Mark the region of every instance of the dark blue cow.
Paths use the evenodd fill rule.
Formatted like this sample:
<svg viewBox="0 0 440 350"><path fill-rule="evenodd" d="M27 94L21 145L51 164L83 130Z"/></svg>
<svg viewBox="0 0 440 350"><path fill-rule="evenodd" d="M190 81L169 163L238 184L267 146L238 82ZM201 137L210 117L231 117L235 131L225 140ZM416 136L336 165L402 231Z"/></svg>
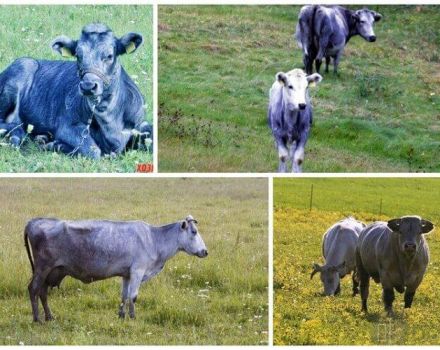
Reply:
<svg viewBox="0 0 440 350"><path fill-rule="evenodd" d="M299 17L295 35L299 45L303 50L303 60L307 74L313 73L313 61L315 61L316 69L318 73L324 56L326 60L326 73L332 57L335 75L337 73L338 65L345 46L352 36L359 35L369 42L376 42L376 36L373 30L373 25L382 18L381 14L367 9L352 11L339 6L328 6L312 5L302 7Z"/></svg>
<svg viewBox="0 0 440 350"><path fill-rule="evenodd" d="M138 88L119 63L118 56L127 53L133 53L143 42L142 35L135 33L129 33L120 38L116 37L108 26L101 24L91 24L84 27L79 40L73 40L61 35L53 41L52 48L64 57L76 57L76 62L53 61L22 58L16 60L0 74L0 129L4 129L8 134L10 143L17 146L21 144L29 125L32 125L32 135L43 135L52 140L46 147L71 155L77 154L98 159L102 154L118 154L125 150L127 146L134 142L135 135L151 136L152 128L144 119L144 100Z"/></svg>
<svg viewBox="0 0 440 350"><path fill-rule="evenodd" d="M317 73L308 76L300 69L295 69L287 73L279 72L276 76L276 80L271 87L268 111L268 121L277 145L279 160L278 172L287 172L287 161L290 159L292 163L292 172L301 172L301 167L304 160L304 150L308 137L312 121L312 110L308 93L309 84L314 83L319 83L323 78Z"/></svg>

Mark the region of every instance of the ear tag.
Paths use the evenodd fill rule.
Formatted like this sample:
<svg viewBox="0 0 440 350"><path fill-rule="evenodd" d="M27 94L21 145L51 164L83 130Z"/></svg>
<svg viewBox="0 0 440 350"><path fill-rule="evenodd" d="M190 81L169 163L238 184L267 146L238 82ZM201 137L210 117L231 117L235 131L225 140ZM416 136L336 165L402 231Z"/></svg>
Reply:
<svg viewBox="0 0 440 350"><path fill-rule="evenodd" d="M71 57L73 56L71 51L67 48L65 47L61 47L61 53L62 57Z"/></svg>
<svg viewBox="0 0 440 350"><path fill-rule="evenodd" d="M135 44L132 42L130 42L126 47L126 53L129 54L133 52L136 48Z"/></svg>
<svg viewBox="0 0 440 350"><path fill-rule="evenodd" d="M313 88L314 87L316 86L316 82L314 81L313 81L308 85Z"/></svg>

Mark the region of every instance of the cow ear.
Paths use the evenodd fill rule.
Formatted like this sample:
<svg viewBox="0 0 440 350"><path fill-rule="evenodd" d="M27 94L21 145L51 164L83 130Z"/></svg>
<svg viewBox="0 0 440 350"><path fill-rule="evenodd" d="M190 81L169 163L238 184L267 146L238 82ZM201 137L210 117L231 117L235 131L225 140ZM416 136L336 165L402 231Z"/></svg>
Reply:
<svg viewBox="0 0 440 350"><path fill-rule="evenodd" d="M117 42L117 55L121 55L126 53L129 54L134 52L140 47L143 42L143 38L141 34L131 32L121 37Z"/></svg>
<svg viewBox="0 0 440 350"><path fill-rule="evenodd" d="M276 80L284 85L287 85L287 76L284 72L280 72L276 74Z"/></svg>
<svg viewBox="0 0 440 350"><path fill-rule="evenodd" d="M397 219L393 219L388 221L387 225L393 232L397 232L399 231L401 219L399 218Z"/></svg>
<svg viewBox="0 0 440 350"><path fill-rule="evenodd" d="M343 262L335 267L335 270L339 273L341 274L345 272L346 264L345 260L344 262Z"/></svg>
<svg viewBox="0 0 440 350"><path fill-rule="evenodd" d="M382 15L380 13L373 11L371 11L372 14L374 18L374 21L377 22L381 20L382 19Z"/></svg>
<svg viewBox="0 0 440 350"><path fill-rule="evenodd" d="M319 264L315 263L313 265L313 269L311 274L310 279L312 279L314 275L318 272L321 272L322 271L322 267Z"/></svg>
<svg viewBox="0 0 440 350"><path fill-rule="evenodd" d="M320 83L322 80L323 79L321 75L317 73L315 73L308 76L307 75L307 80L309 84L309 85L314 86L316 84Z"/></svg>
<svg viewBox="0 0 440 350"><path fill-rule="evenodd" d="M186 220L183 220L181 223L181 228L182 230L186 230L188 228L188 224Z"/></svg>
<svg viewBox="0 0 440 350"><path fill-rule="evenodd" d="M59 53L64 57L71 57L75 56L76 52L77 41L75 41L65 36L60 36L53 40L53 41L51 45L52 49L57 52Z"/></svg>
<svg viewBox="0 0 440 350"><path fill-rule="evenodd" d="M353 12L355 13L352 13L352 17L355 22L358 22L360 19L360 17L358 13L357 12Z"/></svg>
<svg viewBox="0 0 440 350"><path fill-rule="evenodd" d="M433 230L434 226L430 221L422 219L421 221L422 233L424 234L429 232Z"/></svg>

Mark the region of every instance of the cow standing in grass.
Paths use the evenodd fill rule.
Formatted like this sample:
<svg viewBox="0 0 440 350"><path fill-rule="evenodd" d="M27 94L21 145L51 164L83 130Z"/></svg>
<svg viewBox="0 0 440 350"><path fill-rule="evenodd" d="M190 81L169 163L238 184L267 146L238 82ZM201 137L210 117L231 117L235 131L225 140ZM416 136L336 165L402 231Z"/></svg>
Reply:
<svg viewBox="0 0 440 350"><path fill-rule="evenodd" d="M383 301L388 315L392 315L392 304L394 300L394 289L400 293L404 293L405 308L410 308L416 291L424 276L429 260L429 250L428 245L423 235L431 231L434 227L432 223L417 216L406 216L385 222L376 222L366 227L360 234L356 252L356 262L360 283L360 289L362 301L362 310L367 312L367 301L369 293L369 284L370 276L377 283L381 283L383 290Z"/></svg>
<svg viewBox="0 0 440 350"><path fill-rule="evenodd" d="M45 147L71 155L77 154L97 159L104 154L118 154L124 151L128 145L132 144L136 136L146 137L151 135L152 129L144 119L144 100L138 88L119 63L118 56L136 51L143 42L142 35L135 33L129 33L118 39L107 26L100 24L91 24L84 27L79 41L61 35L53 41L51 48L65 57L76 57L76 62L53 61L19 58L0 74L0 129L6 131L11 145L20 146L31 124L32 134L43 135L52 141Z"/></svg>
<svg viewBox="0 0 440 350"><path fill-rule="evenodd" d="M380 13L366 9L352 11L339 6L331 6L312 5L302 7L299 16L295 36L299 46L303 51L303 60L306 72L310 75L313 71L313 61L315 61L316 71L319 73L323 58L327 61L325 70L327 73L331 59L333 59L334 73L337 73L339 62L345 47L352 36L359 35L370 43L376 41L376 36L373 29L374 23L379 21L382 17Z"/></svg>
<svg viewBox="0 0 440 350"><path fill-rule="evenodd" d="M300 69L293 69L287 73L281 72L276 74L275 81L272 86L269 93L268 122L274 137L278 151L279 163L278 172L287 172L287 162L289 159L292 163L292 172L301 172L302 166L304 159L304 150L312 123L312 109L308 92L308 88L311 83L319 83L323 78L318 74L307 75Z"/></svg>
<svg viewBox="0 0 440 350"><path fill-rule="evenodd" d="M355 252L359 234L365 226L365 224L350 217L336 223L327 230L323 237L322 244L322 253L326 263L323 265L314 264L311 278L319 271L324 288L324 294L328 296L340 294L340 279L346 275L352 273L353 291L353 296L359 292L358 287L358 280L356 274Z"/></svg>
<svg viewBox="0 0 440 350"><path fill-rule="evenodd" d="M89 283L117 276L122 277L122 299L119 311L119 318L125 318L125 306L128 302L129 318L135 318L134 304L137 297L140 284L149 280L160 272L167 261L180 251L203 258L208 255L207 249L197 229L197 221L190 215L183 220L164 226L156 227L141 221L69 221L47 218L39 218L29 221L24 232L24 240L33 273L32 280L28 286L34 321L39 322L38 298L40 298L45 312L45 320L52 320L52 315L47 302L48 288L60 285L65 276L71 276L85 283Z"/></svg>

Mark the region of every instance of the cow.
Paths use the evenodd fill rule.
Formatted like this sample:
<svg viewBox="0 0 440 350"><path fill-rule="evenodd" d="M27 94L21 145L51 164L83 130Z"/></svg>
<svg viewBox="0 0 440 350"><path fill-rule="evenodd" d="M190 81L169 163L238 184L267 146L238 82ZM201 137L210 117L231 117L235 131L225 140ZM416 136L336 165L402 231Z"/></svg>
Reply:
<svg viewBox="0 0 440 350"><path fill-rule="evenodd" d="M298 18L295 36L299 46L303 51L303 61L307 74L312 74L313 70L313 61L315 61L316 71L319 73L323 58L325 57L326 63L325 71L328 72L329 65L332 57L333 58L334 72L337 75L339 62L345 46L352 36L359 35L367 41L372 42L376 42L376 36L373 29L374 23L380 21L382 15L366 8L355 11L349 10L339 6L308 5L301 8Z"/></svg>
<svg viewBox="0 0 440 350"><path fill-rule="evenodd" d="M304 159L304 150L312 123L312 110L308 90L309 84L321 82L322 78L319 74L306 75L301 69L293 69L287 73L281 72L277 73L273 84L269 92L268 123L272 131L278 151L279 161L278 172L287 172L287 161L289 158L292 163L292 172L301 172Z"/></svg>
<svg viewBox="0 0 440 350"><path fill-rule="evenodd" d="M362 311L367 312L367 302L369 291L369 284L370 276L377 283L381 283L383 290L383 300L387 314L392 315L392 304L394 300L394 289L400 293L404 293L404 308L410 308L416 291L422 280L429 261L429 250L428 245L423 235L431 231L434 227L431 222L418 216L405 216L384 222L376 222L368 226L360 233L356 253L356 263L360 284L360 291L362 303Z"/></svg>
<svg viewBox="0 0 440 350"><path fill-rule="evenodd" d="M115 155L124 151L128 145L139 144L134 139L140 135L145 140L148 135L152 136L152 128L144 119L144 99L138 88L120 64L118 57L127 53L135 52L144 41L141 34L131 32L117 39L110 28L101 23L92 23L84 27L79 40L73 40L65 36L60 36L53 40L52 49L65 57L75 57L77 61L39 60L31 58L18 58L0 74L0 128L7 132L10 144L19 147L26 136L26 131L51 141L44 148L59 151L69 155L78 155L98 159L104 154Z"/></svg>
<svg viewBox="0 0 440 350"><path fill-rule="evenodd" d="M355 263L355 254L358 237L359 234L365 226L365 224L350 217L336 223L329 228L324 235L322 241L322 253L325 260L325 264L321 265L314 263L310 279L312 279L315 274L319 272L324 288L324 295L329 296L338 295L340 292L340 279L352 272L353 290L353 297L359 292L358 287L358 280L355 272L356 268Z"/></svg>
<svg viewBox="0 0 440 350"><path fill-rule="evenodd" d="M119 318L125 318L125 307L127 303L130 318L135 318L135 303L141 283L149 280L160 272L167 261L180 250L203 259L209 254L196 225L197 221L189 214L185 219L164 226L156 227L141 221L113 221L101 220L69 221L52 218L36 218L29 221L24 229L24 240L33 275L28 287L34 321L39 323L38 297L44 308L46 322L53 319L47 301L48 287L59 286L65 276L70 276L85 283L89 283L117 276L122 277L122 299L119 309Z"/></svg>

